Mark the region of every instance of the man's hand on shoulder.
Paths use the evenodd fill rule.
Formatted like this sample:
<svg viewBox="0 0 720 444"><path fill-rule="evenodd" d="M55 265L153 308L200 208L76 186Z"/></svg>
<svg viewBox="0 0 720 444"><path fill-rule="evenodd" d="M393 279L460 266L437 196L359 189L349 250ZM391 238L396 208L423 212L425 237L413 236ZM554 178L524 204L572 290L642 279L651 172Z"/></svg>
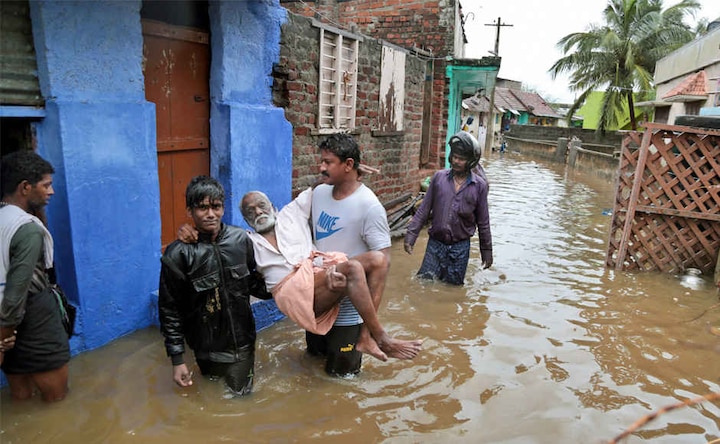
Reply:
<svg viewBox="0 0 720 444"><path fill-rule="evenodd" d="M178 240L184 243L197 243L198 239L198 231L193 227L189 224L185 223L178 230Z"/></svg>

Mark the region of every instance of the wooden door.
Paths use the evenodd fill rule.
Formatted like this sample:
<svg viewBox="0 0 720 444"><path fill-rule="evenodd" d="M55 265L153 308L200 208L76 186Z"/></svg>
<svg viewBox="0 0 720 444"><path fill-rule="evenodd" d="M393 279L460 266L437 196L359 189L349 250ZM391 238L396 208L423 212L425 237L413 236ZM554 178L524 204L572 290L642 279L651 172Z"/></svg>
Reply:
<svg viewBox="0 0 720 444"><path fill-rule="evenodd" d="M144 53L143 65L146 100L156 104L158 172L160 185L161 235L163 248L176 238L179 226L188 221L185 203L185 189L190 179L196 175L209 174L210 155L209 148L209 68L210 58L207 32L143 19Z"/></svg>

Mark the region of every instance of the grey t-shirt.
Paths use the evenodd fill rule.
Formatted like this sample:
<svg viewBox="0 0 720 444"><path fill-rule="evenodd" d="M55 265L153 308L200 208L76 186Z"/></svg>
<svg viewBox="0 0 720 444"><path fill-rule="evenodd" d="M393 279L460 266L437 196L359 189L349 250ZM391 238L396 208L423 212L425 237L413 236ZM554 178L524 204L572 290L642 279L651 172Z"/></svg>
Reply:
<svg viewBox="0 0 720 444"><path fill-rule="evenodd" d="M314 189L312 199L312 221L315 244L319 251L327 252L336 251L344 253L350 258L369 251L375 251L391 247L390 231L387 219L386 211L374 193L363 184L351 195L341 200L335 200L332 196L332 186L323 184ZM340 307L340 313L334 325L341 326L355 325L362 323L362 319L348 298L343 298Z"/></svg>

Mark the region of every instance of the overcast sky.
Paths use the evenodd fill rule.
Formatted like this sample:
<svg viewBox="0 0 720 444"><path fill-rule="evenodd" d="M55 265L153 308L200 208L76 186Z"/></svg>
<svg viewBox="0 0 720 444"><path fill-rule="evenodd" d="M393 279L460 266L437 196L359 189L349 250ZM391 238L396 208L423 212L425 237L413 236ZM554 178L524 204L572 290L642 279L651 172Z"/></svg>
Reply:
<svg viewBox="0 0 720 444"><path fill-rule="evenodd" d="M488 51L494 50L496 30L496 26L484 26L495 23L500 16L502 23L514 26L500 27L499 54L502 58L499 76L506 79L521 81L537 91L548 101L572 102L576 95L568 89L567 77L558 77L555 81L547 72L554 62L564 55L556 47L556 43L567 34L586 31L589 24L593 23L598 24L602 23L602 12L608 0L460 0L466 19L465 28L468 44L466 48L466 58L481 58L490 55ZM720 0L699 0L703 7L698 15L709 19L720 18ZM665 0L664 5L669 6L678 1Z"/></svg>

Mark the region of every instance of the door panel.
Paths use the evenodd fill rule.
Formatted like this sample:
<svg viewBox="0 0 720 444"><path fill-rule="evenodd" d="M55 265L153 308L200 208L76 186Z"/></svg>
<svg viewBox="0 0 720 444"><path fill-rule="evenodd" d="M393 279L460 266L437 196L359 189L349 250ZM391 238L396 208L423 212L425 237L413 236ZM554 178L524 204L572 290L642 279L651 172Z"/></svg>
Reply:
<svg viewBox="0 0 720 444"><path fill-rule="evenodd" d="M158 165L160 181L160 204L163 217L162 224L162 232L163 246L177 238L177 229L184 223L191 223L192 221L187 215L185 200L185 190L190 179L197 175L208 174L209 156L209 150L201 149L199 150L186 150L177 152L167 151L158 153Z"/></svg>
<svg viewBox="0 0 720 444"><path fill-rule="evenodd" d="M207 33L190 28L170 25L143 19L145 92L147 100L156 103L158 167L163 248L175 238L179 226L188 221L185 206L185 189L190 179L196 175L209 174L210 155L209 150L209 68L210 58Z"/></svg>

